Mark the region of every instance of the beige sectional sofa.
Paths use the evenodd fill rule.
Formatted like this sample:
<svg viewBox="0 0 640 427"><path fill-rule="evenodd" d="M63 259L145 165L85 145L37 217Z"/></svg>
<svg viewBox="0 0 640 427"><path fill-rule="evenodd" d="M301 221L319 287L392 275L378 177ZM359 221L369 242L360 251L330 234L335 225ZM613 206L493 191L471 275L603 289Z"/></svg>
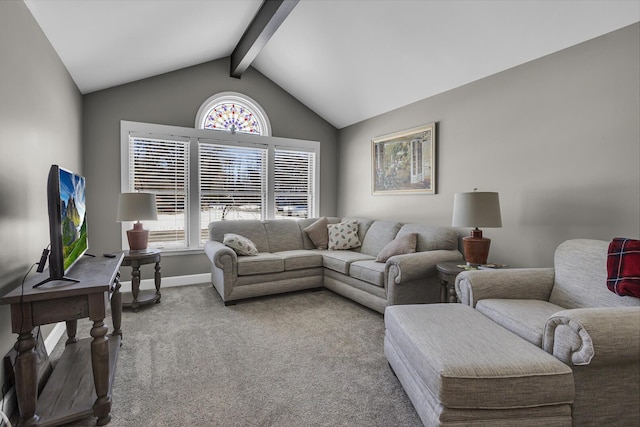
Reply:
<svg viewBox="0 0 640 427"><path fill-rule="evenodd" d="M329 224L357 221L357 232L360 246L346 250L317 249L304 229L317 222L318 218L297 220L285 219L260 221L256 220L232 220L212 222L209 226L210 239L205 245L205 253L211 263L211 282L226 304L242 299L292 291L325 287L383 314L386 306L399 304L439 302L440 286L435 266L438 262L461 260L463 255L458 251L458 236L455 230L445 227L358 218L326 218ZM392 256L385 262L376 262L376 257L385 246L396 239L413 233L417 236L416 252ZM259 250L256 256L243 256L224 244L224 235L230 233L240 235L251 240Z"/></svg>

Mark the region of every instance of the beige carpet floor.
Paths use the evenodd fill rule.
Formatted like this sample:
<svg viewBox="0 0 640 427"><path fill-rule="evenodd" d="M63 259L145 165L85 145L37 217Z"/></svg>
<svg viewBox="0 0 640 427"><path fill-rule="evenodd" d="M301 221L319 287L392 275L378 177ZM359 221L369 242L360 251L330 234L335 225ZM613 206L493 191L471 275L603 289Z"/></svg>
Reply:
<svg viewBox="0 0 640 427"><path fill-rule="evenodd" d="M286 294L243 301L226 308L210 284L162 289L162 303L144 307L138 313L124 310L122 325L124 337L114 382L111 427L134 426L416 426L422 425L405 392L387 364L383 351L384 324L382 315L327 290ZM89 337L90 323L83 319L78 326L78 337ZM95 426L95 418L88 418L67 426ZM53 363L63 350L64 337L51 355Z"/></svg>

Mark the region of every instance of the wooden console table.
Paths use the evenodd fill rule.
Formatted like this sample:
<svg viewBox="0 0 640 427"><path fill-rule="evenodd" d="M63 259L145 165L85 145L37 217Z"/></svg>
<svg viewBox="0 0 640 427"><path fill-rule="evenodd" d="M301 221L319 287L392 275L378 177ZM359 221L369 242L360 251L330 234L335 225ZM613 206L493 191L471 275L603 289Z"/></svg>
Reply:
<svg viewBox="0 0 640 427"><path fill-rule="evenodd" d="M35 289L31 287L42 279L38 274L1 298L0 304L11 304L12 332L19 334L15 348L18 353L15 365L16 391L20 416L17 426L58 426L93 415L97 417L96 425L101 426L109 423L111 416L111 392L118 352L122 338L121 325L121 297L118 271L124 255L113 258L83 256L67 275L79 279L78 283L53 281ZM31 332L35 326L66 321L68 339L63 353L39 397L37 399L37 363L35 349L36 341ZM78 319L88 317L93 323L89 338L79 340L76 336ZM114 332L107 336L108 328L104 322L110 296Z"/></svg>
<svg viewBox="0 0 640 427"><path fill-rule="evenodd" d="M131 283L132 291L131 298L126 293L123 297L122 303L123 307L130 307L137 312L140 306L160 302L161 296L160 288L161 286L161 269L160 265L161 259L161 251L158 249L148 249L142 252L130 251L124 251L124 259L121 266L132 266L132 279ZM155 288L155 292L151 290L146 290L140 291L140 265L155 263L155 271L154 276Z"/></svg>

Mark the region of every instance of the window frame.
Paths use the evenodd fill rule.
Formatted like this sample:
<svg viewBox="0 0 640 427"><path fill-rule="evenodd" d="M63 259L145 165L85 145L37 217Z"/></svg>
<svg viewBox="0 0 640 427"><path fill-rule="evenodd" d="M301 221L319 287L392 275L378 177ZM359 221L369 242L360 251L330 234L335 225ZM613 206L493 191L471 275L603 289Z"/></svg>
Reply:
<svg viewBox="0 0 640 427"><path fill-rule="evenodd" d="M270 122L266 113L259 103L247 96L237 92L227 91L213 95L203 102L196 115L195 123L194 127L197 129L204 129L204 122L209 111L218 104L223 103L236 103L249 108L257 119L263 129L262 136L271 136L271 127ZM209 130L213 129L205 129Z"/></svg>
<svg viewBox="0 0 640 427"><path fill-rule="evenodd" d="M307 217L317 217L319 213L320 197L320 153L321 145L319 141L315 141L238 133L232 133L225 131L182 127L121 120L120 124L121 132L121 178L121 192L129 192L129 152L130 136L162 139L179 138L185 138L189 140L189 185L188 189L189 213L185 221L185 227L187 231L187 247L183 249L162 249L166 253L191 253L195 251L201 251L203 247L200 242L200 191L199 184L200 176L198 143L201 139L203 142L234 146L267 147L267 203L265 209L265 219L274 219L276 211L274 193L274 158L276 149L282 149L311 152L315 154L315 166L313 188L314 195L312 208ZM126 230L130 229L132 222L121 222L121 243L123 251L128 248Z"/></svg>

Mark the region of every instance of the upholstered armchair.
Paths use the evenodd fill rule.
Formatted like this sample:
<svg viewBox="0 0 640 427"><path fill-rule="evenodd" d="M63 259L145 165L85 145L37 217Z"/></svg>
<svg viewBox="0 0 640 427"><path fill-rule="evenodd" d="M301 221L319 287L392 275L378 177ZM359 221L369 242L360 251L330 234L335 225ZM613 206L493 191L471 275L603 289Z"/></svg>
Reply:
<svg viewBox="0 0 640 427"><path fill-rule="evenodd" d="M553 268L483 270L462 272L456 279L456 292L461 302L474 308L505 328L545 350L572 368L576 392L572 408L573 424L581 426L622 425L640 425L640 299L630 296L619 296L607 288L607 258L609 242L595 240L577 239L564 242L556 249Z"/></svg>

